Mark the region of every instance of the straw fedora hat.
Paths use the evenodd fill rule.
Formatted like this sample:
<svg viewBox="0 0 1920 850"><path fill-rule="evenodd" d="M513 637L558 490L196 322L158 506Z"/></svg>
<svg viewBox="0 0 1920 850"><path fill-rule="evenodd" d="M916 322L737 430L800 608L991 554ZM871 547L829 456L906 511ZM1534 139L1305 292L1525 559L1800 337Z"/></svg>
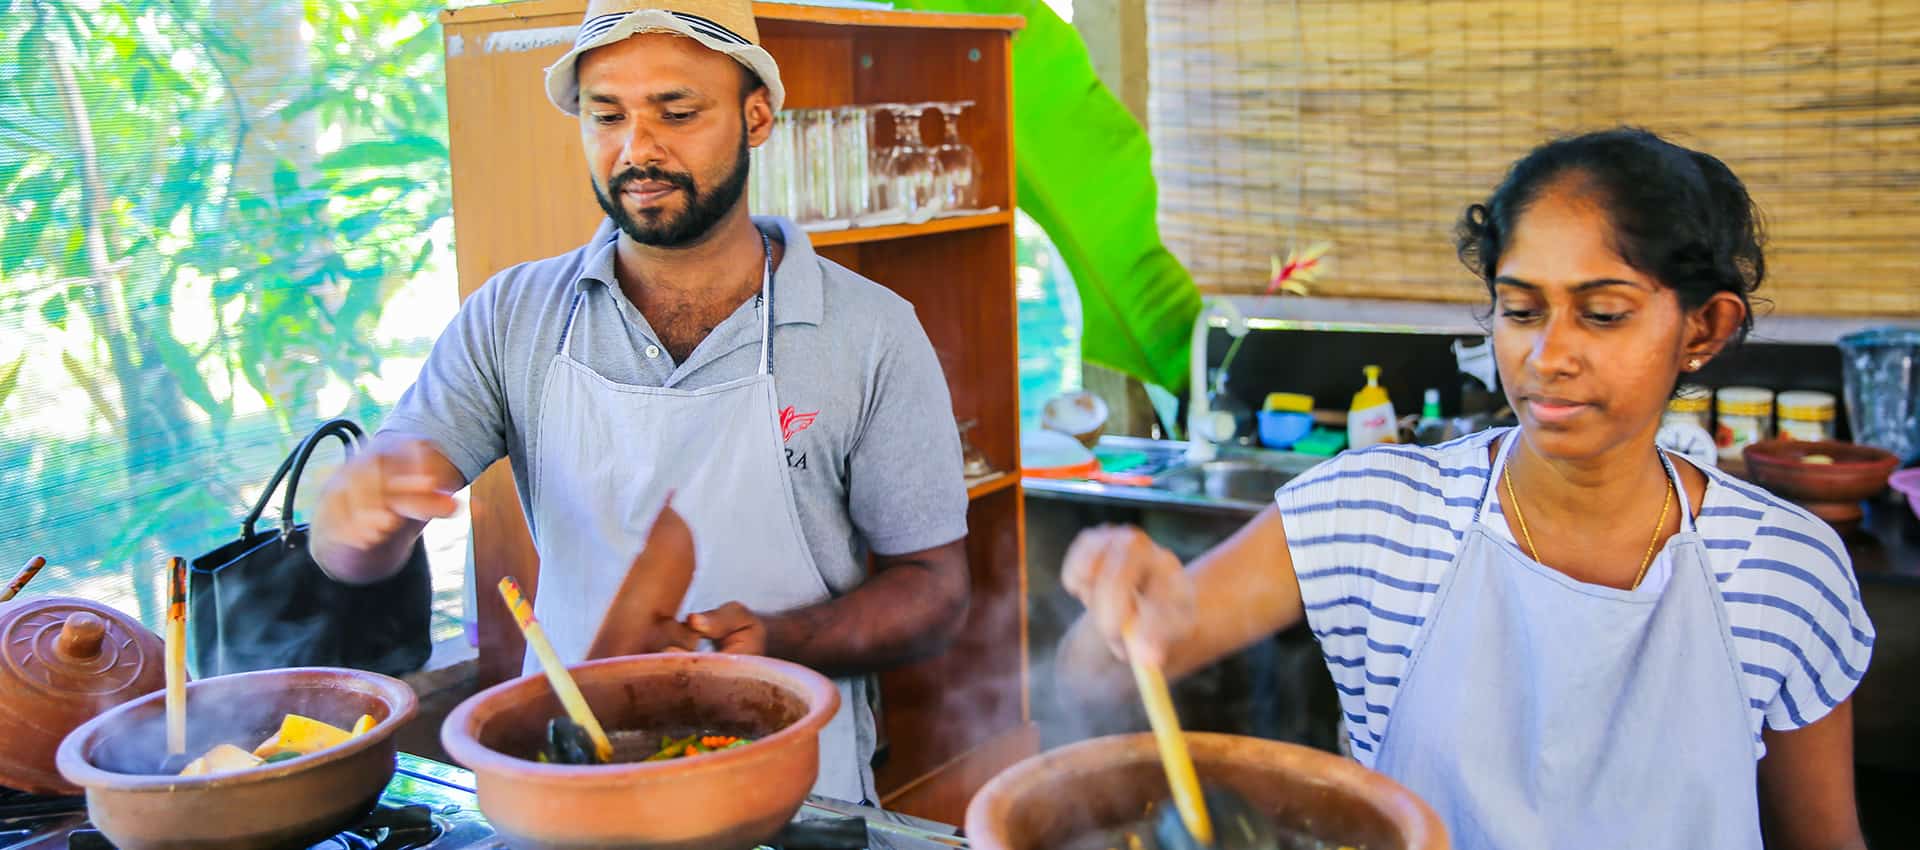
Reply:
<svg viewBox="0 0 1920 850"><path fill-rule="evenodd" d="M785 94L777 65L771 55L761 47L750 0L590 0L572 48L546 71L545 86L550 100L565 113L579 115L577 71L578 58L589 50L617 42L638 33L667 32L689 37L712 50L726 54L757 74L767 89L773 111L781 110Z"/></svg>

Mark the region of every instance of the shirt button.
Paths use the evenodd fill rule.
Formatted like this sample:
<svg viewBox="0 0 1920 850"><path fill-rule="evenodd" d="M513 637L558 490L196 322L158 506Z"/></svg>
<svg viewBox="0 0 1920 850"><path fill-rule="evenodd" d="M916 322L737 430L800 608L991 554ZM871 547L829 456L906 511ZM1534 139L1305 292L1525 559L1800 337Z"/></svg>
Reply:
<svg viewBox="0 0 1920 850"><path fill-rule="evenodd" d="M650 359L657 359L661 353L659 347L655 345L648 345L645 350L646 357Z"/></svg>

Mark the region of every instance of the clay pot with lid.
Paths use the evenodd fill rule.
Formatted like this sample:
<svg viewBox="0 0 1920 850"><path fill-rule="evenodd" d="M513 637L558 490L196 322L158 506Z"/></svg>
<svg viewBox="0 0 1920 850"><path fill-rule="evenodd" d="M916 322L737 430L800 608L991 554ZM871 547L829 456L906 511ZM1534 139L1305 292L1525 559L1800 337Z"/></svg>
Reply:
<svg viewBox="0 0 1920 850"><path fill-rule="evenodd" d="M126 614L100 604L77 598L38 597L0 604L0 786L38 794L78 794L80 789L63 779L56 767L56 753L63 738L77 727L106 710L164 688L163 645L157 636Z"/></svg>

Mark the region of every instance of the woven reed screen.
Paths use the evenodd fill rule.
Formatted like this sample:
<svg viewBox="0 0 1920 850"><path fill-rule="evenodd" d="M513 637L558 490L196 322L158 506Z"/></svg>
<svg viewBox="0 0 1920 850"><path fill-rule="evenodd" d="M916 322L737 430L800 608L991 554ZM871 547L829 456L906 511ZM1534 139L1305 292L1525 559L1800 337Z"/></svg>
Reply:
<svg viewBox="0 0 1920 850"><path fill-rule="evenodd" d="M1150 0L1150 112L1164 237L1208 292L1264 291L1270 256L1322 239L1334 243L1333 272L1314 287L1317 295L1475 301L1483 292L1452 256L1451 229L1462 208L1491 190L1511 160L1553 135L1628 122L1722 157L1747 183L1766 215L1771 237L1767 294L1784 314L1920 315L1920 3L1915 0L1477 0L1473 2L1314 2L1283 0Z"/></svg>

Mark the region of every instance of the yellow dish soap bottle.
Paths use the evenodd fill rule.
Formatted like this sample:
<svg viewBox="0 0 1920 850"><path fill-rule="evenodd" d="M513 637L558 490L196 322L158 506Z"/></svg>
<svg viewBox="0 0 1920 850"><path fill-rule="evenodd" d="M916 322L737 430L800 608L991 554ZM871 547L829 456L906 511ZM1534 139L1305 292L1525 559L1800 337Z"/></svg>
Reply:
<svg viewBox="0 0 1920 850"><path fill-rule="evenodd" d="M1347 422L1349 449L1360 449L1383 443L1394 443L1398 441L1398 422L1390 397L1378 382L1382 367L1371 365L1364 367L1368 384L1354 395Z"/></svg>

